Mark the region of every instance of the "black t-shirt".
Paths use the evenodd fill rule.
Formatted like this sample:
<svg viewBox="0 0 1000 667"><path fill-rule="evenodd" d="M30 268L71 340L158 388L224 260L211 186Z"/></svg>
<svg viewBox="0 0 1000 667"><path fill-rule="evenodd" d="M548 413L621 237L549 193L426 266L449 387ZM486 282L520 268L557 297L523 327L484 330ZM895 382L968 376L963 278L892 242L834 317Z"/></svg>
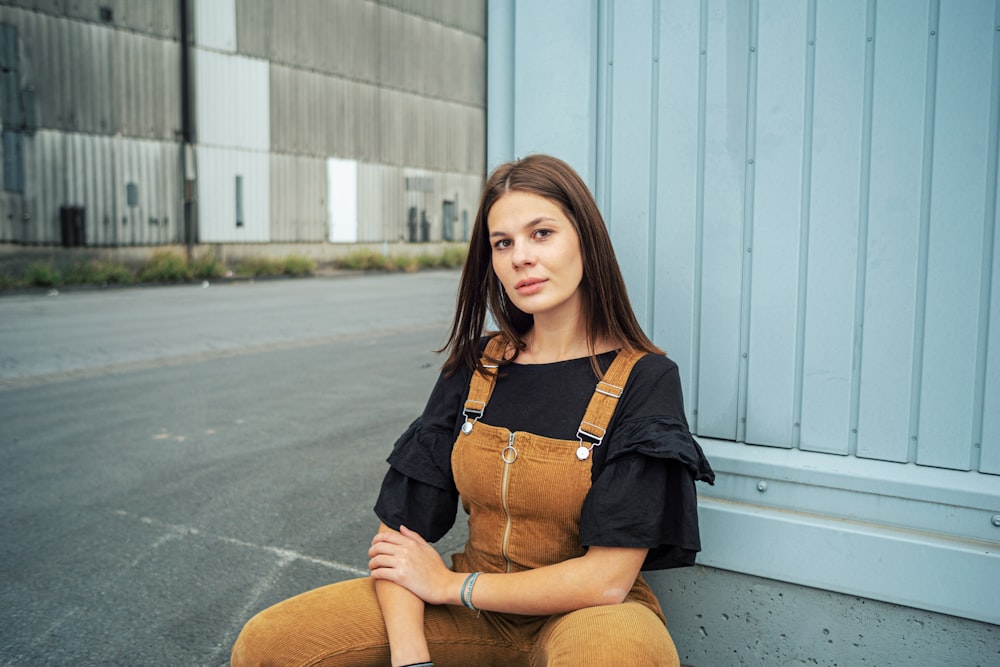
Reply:
<svg viewBox="0 0 1000 667"><path fill-rule="evenodd" d="M592 485L581 510L580 537L581 545L650 548L643 570L663 569L693 564L699 544L695 480L713 482L715 477L701 449L688 431L676 363L665 357L648 353L637 362L628 380L602 444L593 448ZM452 476L450 457L453 445L465 420L462 409L470 384L471 370L463 370L449 377L440 376L421 415L397 441L388 459L389 467L375 509L380 519L395 530L403 523L431 541L439 540L454 524L459 498ZM508 364L501 367L494 391L481 419L482 423L564 440L574 440L597 381L589 357L547 364ZM603 372L618 353L610 352L597 357Z"/></svg>

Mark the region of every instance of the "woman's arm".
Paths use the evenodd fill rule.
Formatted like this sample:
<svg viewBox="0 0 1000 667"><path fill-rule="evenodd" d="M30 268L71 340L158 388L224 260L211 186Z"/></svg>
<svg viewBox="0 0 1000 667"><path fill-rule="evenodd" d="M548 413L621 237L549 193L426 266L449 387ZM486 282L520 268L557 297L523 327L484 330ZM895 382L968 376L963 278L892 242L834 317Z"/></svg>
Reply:
<svg viewBox="0 0 1000 667"><path fill-rule="evenodd" d="M592 547L582 556L549 566L517 573L503 574L482 574L476 581L472 594L472 603L476 608L507 613L547 615L624 601L637 577L648 550L643 548ZM379 532L369 552L371 576L380 581L392 581L404 587L420 599L431 604L462 605L461 590L466 574L452 572L446 567L434 548L412 531L401 526L400 532Z"/></svg>
<svg viewBox="0 0 1000 667"><path fill-rule="evenodd" d="M375 579L375 587L389 639L392 666L405 665L429 661L430 657L424 631L424 601L405 588L391 581ZM380 524L378 534L395 532L383 524Z"/></svg>

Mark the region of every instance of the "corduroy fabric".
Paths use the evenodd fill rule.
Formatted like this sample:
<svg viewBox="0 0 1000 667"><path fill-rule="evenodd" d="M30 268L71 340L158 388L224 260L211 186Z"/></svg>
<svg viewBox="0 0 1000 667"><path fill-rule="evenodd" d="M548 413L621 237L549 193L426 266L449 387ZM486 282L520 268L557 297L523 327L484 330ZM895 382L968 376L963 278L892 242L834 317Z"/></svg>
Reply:
<svg viewBox="0 0 1000 667"><path fill-rule="evenodd" d="M469 539L463 552L453 555L453 569L458 572L515 572L560 562L584 554L579 538L580 509L591 485L591 455L581 461L577 455L578 441L558 440L474 422L470 432L459 435L452 452L452 469L469 521ZM623 604L590 608L553 616L530 616L473 611L460 606L426 606L425 635L436 667L479 665L530 667L632 665L673 667L680 663L655 596L640 575ZM310 591L264 610L246 624L232 651L232 665L278 665L302 667L389 666L388 640L372 579L357 579ZM596 390L584 419L597 429L606 429L618 402L611 387L623 387L640 353L619 353ZM474 372L467 402L488 403L496 378ZM503 348L495 338L485 352L497 359Z"/></svg>
<svg viewBox="0 0 1000 667"><path fill-rule="evenodd" d="M646 606L633 601L619 605L595 607L550 617L509 617L510 623L497 624L497 615L485 611L480 614L459 606L427 606L425 613L425 633L435 667L607 667L614 664L642 667L677 667L679 663L674 645L661 620ZM309 591L263 611L248 622L232 650L232 664L237 667L387 667L391 664L388 641L372 579L365 578L346 581Z"/></svg>

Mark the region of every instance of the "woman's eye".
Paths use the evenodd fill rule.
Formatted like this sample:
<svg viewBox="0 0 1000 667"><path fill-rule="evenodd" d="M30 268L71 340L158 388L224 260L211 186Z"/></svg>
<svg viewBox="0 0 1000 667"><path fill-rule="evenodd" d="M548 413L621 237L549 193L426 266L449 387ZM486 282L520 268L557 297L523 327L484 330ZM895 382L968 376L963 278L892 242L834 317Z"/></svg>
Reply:
<svg viewBox="0 0 1000 667"><path fill-rule="evenodd" d="M500 239L494 243L494 248L498 250L502 250L510 246L510 239Z"/></svg>
<svg viewBox="0 0 1000 667"><path fill-rule="evenodd" d="M539 229L535 231L535 238L546 238L552 235L552 230L546 229Z"/></svg>

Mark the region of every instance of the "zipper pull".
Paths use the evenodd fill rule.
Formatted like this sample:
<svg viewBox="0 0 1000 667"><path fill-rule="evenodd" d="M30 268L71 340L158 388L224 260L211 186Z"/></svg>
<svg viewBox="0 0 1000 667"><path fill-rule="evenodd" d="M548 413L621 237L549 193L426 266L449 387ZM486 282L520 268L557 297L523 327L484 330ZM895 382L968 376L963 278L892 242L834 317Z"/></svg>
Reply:
<svg viewBox="0 0 1000 667"><path fill-rule="evenodd" d="M513 431L509 437L507 446L502 450L501 455L504 463L510 465L516 461L518 453L514 446L515 433Z"/></svg>

